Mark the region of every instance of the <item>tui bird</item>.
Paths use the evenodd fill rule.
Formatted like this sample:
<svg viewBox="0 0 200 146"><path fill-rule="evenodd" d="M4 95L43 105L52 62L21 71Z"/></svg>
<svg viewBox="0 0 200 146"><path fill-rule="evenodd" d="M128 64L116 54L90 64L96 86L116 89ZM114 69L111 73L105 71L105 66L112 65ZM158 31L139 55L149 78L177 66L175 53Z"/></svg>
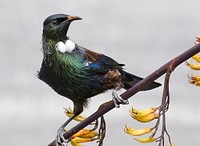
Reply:
<svg viewBox="0 0 200 146"><path fill-rule="evenodd" d="M48 17L43 23L42 46L43 56L43 60L40 71L38 73L38 78L48 84L54 91L63 96L73 101L74 107L73 112L73 116L70 118L59 128L58 133L62 137L64 127L72 120L84 110L82 109L88 105L88 99L96 95L104 92L110 89L114 89L113 92L113 101L117 107L119 102L128 103L116 95L116 90L123 88L128 89L134 85L142 79L123 70L124 65L117 62L111 58L107 56L90 50L80 46L72 41L67 35L67 32L71 22L75 20L81 20L81 18L77 16L72 16L64 14L56 14ZM153 83L149 83L141 90L149 90L157 87L161 85L161 84L154 82Z"/></svg>

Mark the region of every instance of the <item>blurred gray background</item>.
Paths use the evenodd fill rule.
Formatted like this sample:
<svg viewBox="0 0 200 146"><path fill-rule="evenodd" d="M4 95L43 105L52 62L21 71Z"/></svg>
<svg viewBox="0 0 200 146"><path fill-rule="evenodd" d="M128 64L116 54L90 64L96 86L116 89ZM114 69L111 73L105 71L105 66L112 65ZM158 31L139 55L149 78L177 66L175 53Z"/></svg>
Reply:
<svg viewBox="0 0 200 146"><path fill-rule="evenodd" d="M36 75L42 61L41 42L42 24L44 19L48 16L55 13L63 13L80 16L83 20L72 23L68 35L78 44L84 46L111 56L119 62L126 64L126 70L134 74L144 77L149 74L172 58L178 55L192 46L196 36L200 35L200 0L126 0L122 1L116 0L103 0L99 1L89 0L22 0L15 1L7 0L5 1L0 1L1 26L0 33L0 47L1 51L0 56L0 137L1 145L8 146L14 145L25 146L45 146L55 138L57 129L66 119L63 107L67 107L72 106L71 101L58 95L44 83L37 79ZM182 63L174 72L171 79L171 103L169 112L167 114L168 129L173 142L177 146L189 146L199 145L200 141L200 88L188 84L187 74L200 74L191 70ZM153 127L154 123L146 124L140 124L130 118L128 110L133 106L138 109L159 106L162 92L162 87L151 91L139 93L132 98L129 105L114 110L105 115L107 122L107 135L105 141L105 146L115 145L140 146L143 145L134 141L132 137L123 132L123 128L125 124L135 128ZM87 116L94 112L101 103L111 99L111 92L107 92L92 99L89 106L82 115ZM164 76L157 80L163 84ZM97 145L94 143L87 143L83 145ZM158 145L155 143L146 145L153 146Z"/></svg>

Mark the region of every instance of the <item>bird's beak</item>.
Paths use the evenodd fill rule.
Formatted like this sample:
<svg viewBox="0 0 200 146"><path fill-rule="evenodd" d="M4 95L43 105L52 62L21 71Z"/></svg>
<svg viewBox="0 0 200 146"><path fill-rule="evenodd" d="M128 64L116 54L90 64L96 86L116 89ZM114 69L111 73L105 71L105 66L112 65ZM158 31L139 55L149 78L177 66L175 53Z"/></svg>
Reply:
<svg viewBox="0 0 200 146"><path fill-rule="evenodd" d="M67 19L68 21L81 20L83 19L77 16L68 16Z"/></svg>
<svg viewBox="0 0 200 146"><path fill-rule="evenodd" d="M70 23L75 20L79 20L83 19L77 16L68 16L70 15L66 16L66 20L64 21L60 24L59 28L58 32L59 31L60 38L65 38L66 35L69 27Z"/></svg>

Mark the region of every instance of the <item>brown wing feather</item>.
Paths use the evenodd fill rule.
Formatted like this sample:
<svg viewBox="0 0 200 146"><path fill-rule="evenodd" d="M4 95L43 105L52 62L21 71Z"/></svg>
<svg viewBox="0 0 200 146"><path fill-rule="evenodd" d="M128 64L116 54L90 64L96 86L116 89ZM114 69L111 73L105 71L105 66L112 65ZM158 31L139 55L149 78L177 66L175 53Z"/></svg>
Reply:
<svg viewBox="0 0 200 146"><path fill-rule="evenodd" d="M101 54L98 53L87 49L85 54L84 55L86 60L91 61L89 62L93 62L99 59L101 55Z"/></svg>

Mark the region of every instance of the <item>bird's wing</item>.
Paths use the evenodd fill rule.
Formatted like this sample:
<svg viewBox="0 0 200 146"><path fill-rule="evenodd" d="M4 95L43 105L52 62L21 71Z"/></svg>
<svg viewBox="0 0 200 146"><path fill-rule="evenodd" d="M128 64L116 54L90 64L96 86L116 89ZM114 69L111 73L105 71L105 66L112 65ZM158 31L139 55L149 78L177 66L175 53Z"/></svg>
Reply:
<svg viewBox="0 0 200 146"><path fill-rule="evenodd" d="M98 73L106 73L110 70L115 70L113 69L122 70L123 65L125 64L120 64L116 62L116 61L109 57L105 55L94 52L90 50L86 50L85 53L84 58L85 56L85 61L88 62L87 66L90 70L95 72Z"/></svg>

